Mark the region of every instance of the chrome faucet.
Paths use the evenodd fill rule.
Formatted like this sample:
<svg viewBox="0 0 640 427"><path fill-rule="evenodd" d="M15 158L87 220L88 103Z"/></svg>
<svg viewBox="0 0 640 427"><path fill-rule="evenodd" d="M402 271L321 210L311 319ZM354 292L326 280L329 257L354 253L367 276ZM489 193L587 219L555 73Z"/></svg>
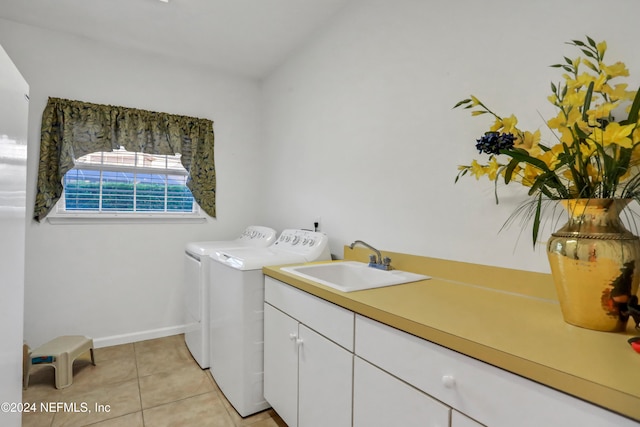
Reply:
<svg viewBox="0 0 640 427"><path fill-rule="evenodd" d="M382 257L381 252L372 246L361 240L355 240L350 246L351 249L353 249L355 245L359 244L372 250L376 253L369 256L369 265L367 266L384 270L391 270L391 264L390 266L391 259L388 257Z"/></svg>

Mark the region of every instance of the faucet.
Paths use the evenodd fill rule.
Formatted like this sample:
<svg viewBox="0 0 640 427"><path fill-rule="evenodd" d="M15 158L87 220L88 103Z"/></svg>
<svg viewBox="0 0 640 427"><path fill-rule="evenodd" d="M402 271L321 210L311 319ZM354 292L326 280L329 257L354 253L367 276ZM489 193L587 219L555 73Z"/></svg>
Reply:
<svg viewBox="0 0 640 427"><path fill-rule="evenodd" d="M376 253L369 256L369 262L368 266L374 268L385 270L391 270L391 266L390 264L391 260L388 256L383 258L379 250L361 240L355 240L350 246L351 249L353 249L355 245L359 244L372 250Z"/></svg>

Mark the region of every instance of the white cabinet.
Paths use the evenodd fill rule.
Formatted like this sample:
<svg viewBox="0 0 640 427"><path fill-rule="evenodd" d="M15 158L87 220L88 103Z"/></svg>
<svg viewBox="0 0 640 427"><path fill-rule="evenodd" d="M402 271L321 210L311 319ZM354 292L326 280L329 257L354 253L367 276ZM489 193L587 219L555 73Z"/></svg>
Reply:
<svg viewBox="0 0 640 427"><path fill-rule="evenodd" d="M477 422L455 410L452 410L451 419L451 427L484 427L483 425Z"/></svg>
<svg viewBox="0 0 640 427"><path fill-rule="evenodd" d="M560 392L406 333L359 315L356 318L356 343L355 354L478 422L490 427L559 427L570 426L593 427L637 427L638 423ZM464 418L455 416L451 427L457 427L456 422L466 427Z"/></svg>
<svg viewBox="0 0 640 427"><path fill-rule="evenodd" d="M264 322L265 326L264 367L265 398L290 427L385 427L389 426L418 427L563 427L568 426L595 427L639 427L637 422L545 386L352 312L266 276Z"/></svg>
<svg viewBox="0 0 640 427"><path fill-rule="evenodd" d="M289 427L297 427L298 365L297 338L298 322L266 303L264 309L264 397Z"/></svg>
<svg viewBox="0 0 640 427"><path fill-rule="evenodd" d="M353 344L354 313L267 277L265 281L264 339L264 396L289 427L351 427L352 412Z"/></svg>
<svg viewBox="0 0 640 427"><path fill-rule="evenodd" d="M417 389L403 382L360 358L356 356L354 364L354 390L353 427L387 427L392 426L415 427L449 427L450 408Z"/></svg>
<svg viewBox="0 0 640 427"><path fill-rule="evenodd" d="M299 373L298 422L299 427L351 427L352 402L353 354L310 329L300 323L299 328L300 344L298 348Z"/></svg>

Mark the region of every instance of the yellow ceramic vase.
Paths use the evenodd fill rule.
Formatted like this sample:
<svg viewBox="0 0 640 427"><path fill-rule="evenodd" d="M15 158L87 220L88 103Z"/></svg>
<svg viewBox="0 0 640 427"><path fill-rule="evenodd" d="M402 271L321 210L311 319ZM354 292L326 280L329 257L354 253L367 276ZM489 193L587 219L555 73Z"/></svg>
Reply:
<svg viewBox="0 0 640 427"><path fill-rule="evenodd" d="M620 331L626 328L628 317L620 312L620 304L626 304L631 296L637 294L640 277L640 239L627 230L620 219L620 213L630 201L626 199L570 199L561 201L569 214L569 221L551 236L546 246L553 279L556 287L564 320L570 324L598 331Z"/></svg>

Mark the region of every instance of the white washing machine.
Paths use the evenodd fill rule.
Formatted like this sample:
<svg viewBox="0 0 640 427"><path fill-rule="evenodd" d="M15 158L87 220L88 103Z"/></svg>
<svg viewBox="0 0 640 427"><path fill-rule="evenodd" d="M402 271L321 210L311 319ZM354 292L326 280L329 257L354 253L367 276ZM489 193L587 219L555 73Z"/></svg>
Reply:
<svg viewBox="0 0 640 427"><path fill-rule="evenodd" d="M228 241L214 241L192 242L186 244L184 268L186 316L185 337L186 344L194 358L203 370L208 368L210 359L209 352L209 270L208 265L210 261L209 255L215 251L225 248L256 247L265 247L274 243L276 239L276 231L270 228L261 226L248 226L237 239Z"/></svg>
<svg viewBox="0 0 640 427"><path fill-rule="evenodd" d="M243 248L217 251L211 255L210 272L210 371L217 384L240 415L244 417L270 407L263 395L263 362L264 332L263 328L264 298L264 277L262 271L263 266L299 263L331 259L326 235L319 232L289 229L282 232L276 242L267 248Z"/></svg>

